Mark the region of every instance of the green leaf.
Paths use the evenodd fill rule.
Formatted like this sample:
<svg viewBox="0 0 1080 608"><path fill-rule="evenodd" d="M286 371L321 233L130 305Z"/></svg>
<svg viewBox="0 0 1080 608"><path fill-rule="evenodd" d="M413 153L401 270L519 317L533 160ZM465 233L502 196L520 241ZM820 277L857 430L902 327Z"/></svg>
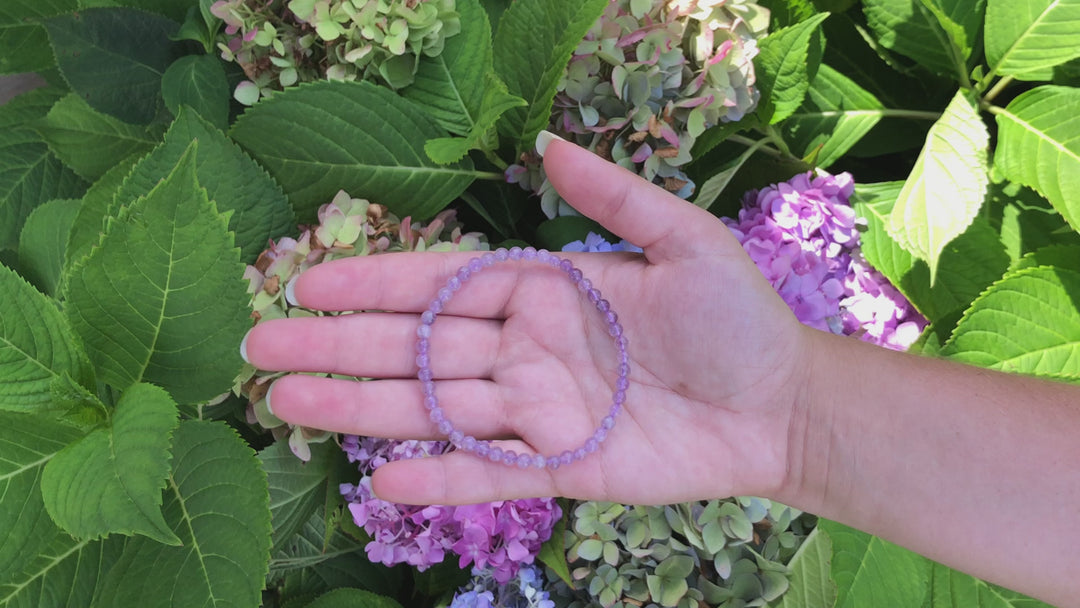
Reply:
<svg viewBox="0 0 1080 608"><path fill-rule="evenodd" d="M619 239L615 235L605 229L593 219L582 216L561 216L543 222L536 228L536 238L538 245L553 251L559 251L567 244L574 241L584 241L589 232L597 233L609 241Z"/></svg>
<svg viewBox="0 0 1080 608"><path fill-rule="evenodd" d="M56 296L65 257L65 250L71 228L82 201L75 199L59 199L47 202L35 209L27 219L22 230L19 243L19 264L22 275L46 294L52 296Z"/></svg>
<svg viewBox="0 0 1080 608"><path fill-rule="evenodd" d="M830 577L833 548L830 537L816 527L803 542L789 563L790 573L790 587L775 608L833 608L837 595L837 586Z"/></svg>
<svg viewBox="0 0 1080 608"><path fill-rule="evenodd" d="M0 6L0 28L5 28L35 21L73 11L78 8L76 0L5 0Z"/></svg>
<svg viewBox="0 0 1080 608"><path fill-rule="evenodd" d="M65 92L59 88L46 86L21 93L0 106L0 128L23 126L45 117L52 106L64 96Z"/></svg>
<svg viewBox="0 0 1080 608"><path fill-rule="evenodd" d="M0 293L5 294L0 300L0 410L14 410L28 412L49 410L51 403L50 387L55 380L65 373L80 380L89 377L89 367L75 337L54 303L5 266L0 265Z"/></svg>
<svg viewBox="0 0 1080 608"><path fill-rule="evenodd" d="M967 77L966 55L957 51L956 39L961 31L968 47L977 38L983 19L986 0L866 0L863 7L867 22L881 46L913 59L920 65L936 73L959 79ZM947 33L939 21L940 17L947 18L950 24L957 26Z"/></svg>
<svg viewBox="0 0 1080 608"><path fill-rule="evenodd" d="M129 540L120 559L103 582L98 601L101 606L138 606L146 608L162 608L176 606L257 606L268 569L271 527L266 478L251 448L231 429L222 423L185 420L175 431L173 439L173 465L162 509L166 521L182 542L183 546L166 546L144 537L135 537Z"/></svg>
<svg viewBox="0 0 1080 608"><path fill-rule="evenodd" d="M536 558L552 571L563 581L569 585L573 584L566 553L565 534L568 518L564 516L557 521L548 540L544 542ZM567 513L569 502L560 499L560 505L563 509L563 514Z"/></svg>
<svg viewBox="0 0 1080 608"><path fill-rule="evenodd" d="M52 18L45 22L58 64L67 82L95 109L129 123L144 124L151 122L162 108L161 89L163 73L181 53L181 46L168 38L179 28L177 23L167 18L139 10L124 8L102 8L86 10Z"/></svg>
<svg viewBox="0 0 1080 608"><path fill-rule="evenodd" d="M167 68L162 77L162 90L163 100L168 110L175 115L179 115L181 106L188 105L219 130L228 128L230 89L223 66L217 57L209 55L190 55L179 58Z"/></svg>
<svg viewBox="0 0 1080 608"><path fill-rule="evenodd" d="M513 139L517 153L532 149L536 135L548 125L554 97L560 80L573 52L608 4L608 0L516 0L503 14L494 41L494 68L507 85L510 93L527 100L527 108L508 112L500 124L500 131Z"/></svg>
<svg viewBox="0 0 1080 608"><path fill-rule="evenodd" d="M1074 229L1080 228L1080 115L1075 111L1080 105L1080 89L1056 86L1042 86L1024 93L1016 98L1004 109L995 111L999 131L994 165L1007 179L1032 188L1048 199Z"/></svg>
<svg viewBox="0 0 1080 608"><path fill-rule="evenodd" d="M1051 608L1047 604L1006 591L997 588L985 582L937 563L933 563L930 575L930 591L922 607L926 608L1034 608L1042 607Z"/></svg>
<svg viewBox="0 0 1080 608"><path fill-rule="evenodd" d="M765 144L770 142L766 139L761 139L741 153L738 157L721 167L719 171L704 182L698 189L693 204L708 210L713 205L729 184L734 177L752 155Z"/></svg>
<svg viewBox="0 0 1080 608"><path fill-rule="evenodd" d="M68 168L49 151L48 147L38 135L26 129L12 128L0 128L0 215L5 221L0 222L0 249L16 249L19 234L26 219L37 206L49 200L81 197L88 184Z"/></svg>
<svg viewBox="0 0 1080 608"><path fill-rule="evenodd" d="M124 537L117 537L103 541L78 541L53 526L51 540L46 548L30 559L25 555L19 556L24 560L22 571L15 573L9 582L0 584L0 606L7 608L85 608L90 605L102 580L118 559L123 548ZM39 498L39 507L42 517L46 516Z"/></svg>
<svg viewBox="0 0 1080 608"><path fill-rule="evenodd" d="M169 470L169 438L179 419L176 405L164 390L149 384L136 384L125 391L117 403L109 427L98 429L58 453L45 468L41 483L45 506L53 520L68 533L79 539L98 539L113 533L129 535L141 534L162 543L177 545L181 542L167 526L161 514L162 493Z"/></svg>
<svg viewBox="0 0 1080 608"><path fill-rule="evenodd" d="M804 158L817 150L817 166L824 168L833 164L858 142L881 120L883 105L871 94L844 75L827 65L821 65L808 91L803 105L782 123L784 138L793 152Z"/></svg>
<svg viewBox="0 0 1080 608"><path fill-rule="evenodd" d="M391 598L377 595L368 591L357 589L342 588L334 590L321 596L315 601L309 604L307 608L353 608L360 606L367 608L401 608L401 604Z"/></svg>
<svg viewBox="0 0 1080 608"><path fill-rule="evenodd" d="M105 219L108 215L108 210L113 201L116 192L140 156L136 155L127 158L119 162L91 186L83 196L81 205L71 230L65 254L65 268L69 268L74 263L89 254L92 247L99 243L105 231Z"/></svg>
<svg viewBox="0 0 1080 608"><path fill-rule="evenodd" d="M961 91L957 93L941 117L931 129L926 142L891 212L887 228L891 237L908 251L928 263L932 285L935 279L939 259L945 246L962 232L973 220L982 205L989 180L987 174L988 132L977 111Z"/></svg>
<svg viewBox="0 0 1080 608"><path fill-rule="evenodd" d="M197 180L222 214L229 214L229 229L235 233L236 245L240 247L242 260L252 263L266 247L268 240L296 231L295 219L287 199L278 184L271 179L261 167L226 136L195 112L183 108L165 135L165 142L138 163L116 193L108 212L112 216L123 206L148 193L170 172L193 141L199 141L195 157Z"/></svg>
<svg viewBox="0 0 1080 608"><path fill-rule="evenodd" d="M831 521L819 520L818 527L831 539L833 548L830 576L837 586L836 608L872 606L876 608L907 608L920 605L925 595L928 578L929 562L921 556L879 538Z"/></svg>
<svg viewBox="0 0 1080 608"><path fill-rule="evenodd" d="M196 4L198 0L79 0L80 8L109 7L124 7L141 9L166 16L173 20L178 22L183 20L189 7Z"/></svg>
<svg viewBox="0 0 1080 608"><path fill-rule="evenodd" d="M56 155L81 176L91 181L96 180L120 161L129 156L149 152L157 142L160 132L155 133L145 127L125 123L113 117L96 111L77 94L71 93L56 103L45 118L35 124L35 128L42 136Z"/></svg>
<svg viewBox="0 0 1080 608"><path fill-rule="evenodd" d="M1046 200L1030 189L1010 182L991 183L987 206L991 224L999 232L1001 241L1010 260L1015 263L1027 254L1050 245L1080 244L1080 234L1071 229L1060 214Z"/></svg>
<svg viewBox="0 0 1080 608"><path fill-rule="evenodd" d="M484 139L494 127L499 118L512 108L526 105L525 100L507 93L505 85L493 73L489 73L490 80L483 100L482 109L465 138L439 138L430 140L425 143L425 152L435 162L441 164L450 164L460 161L470 150L486 148Z"/></svg>
<svg viewBox="0 0 1080 608"><path fill-rule="evenodd" d="M758 83L765 101L757 112L764 124L776 124L795 112L802 104L811 82L814 78L821 58L820 43L813 42L820 37L819 27L830 13L820 13L795 25L775 31L760 42L760 52L755 61Z"/></svg>
<svg viewBox="0 0 1080 608"><path fill-rule="evenodd" d="M423 149L424 141L445 135L434 123L410 103L390 91L367 82L321 82L298 86L274 95L246 111L235 123L231 133L234 139L257 159L284 188L302 222L313 219L319 206L328 202L340 190L387 206L397 215L425 219L434 215L459 195L478 176L469 160L447 166L439 166L429 159Z"/></svg>
<svg viewBox="0 0 1080 608"><path fill-rule="evenodd" d="M310 518L325 501L330 471L335 460L343 454L334 442L311 444L311 459L307 462L302 461L291 452L287 441L277 441L261 451L259 457L268 479L273 528L273 547L277 549L287 542Z"/></svg>
<svg viewBox="0 0 1080 608"><path fill-rule="evenodd" d="M984 45L987 63L992 74L1020 76L1032 75L1048 81L1052 68L1080 56L1080 0L987 0Z"/></svg>
<svg viewBox="0 0 1080 608"><path fill-rule="evenodd" d="M964 314L942 354L953 359L984 367L1017 373L1080 377L1080 314L1075 303L1080 296L1080 268L1075 262L1069 268L1045 266L1024 268L1008 274L979 297Z"/></svg>
<svg viewBox="0 0 1080 608"><path fill-rule="evenodd" d="M56 68L52 49L49 44L47 33L43 26L36 24L22 26L0 27L0 74L17 74L45 72Z"/></svg>
<svg viewBox="0 0 1080 608"><path fill-rule="evenodd" d="M177 402L189 404L208 400L228 390L242 363L236 347L250 325L242 264L225 221L196 180L194 142L172 171L158 186L110 219L102 243L72 269L66 284L67 313L73 328L81 336L104 381L121 390L140 381L152 382L168 390Z"/></svg>
<svg viewBox="0 0 1080 608"><path fill-rule="evenodd" d="M455 7L460 19L461 31L446 40L443 51L436 57L423 57L418 66L413 84L401 91L402 95L414 103L437 122L444 130L457 135L465 135L471 132L480 116L486 91L485 84L488 74L492 69L492 31L486 14L477 0L457 0Z"/></svg>

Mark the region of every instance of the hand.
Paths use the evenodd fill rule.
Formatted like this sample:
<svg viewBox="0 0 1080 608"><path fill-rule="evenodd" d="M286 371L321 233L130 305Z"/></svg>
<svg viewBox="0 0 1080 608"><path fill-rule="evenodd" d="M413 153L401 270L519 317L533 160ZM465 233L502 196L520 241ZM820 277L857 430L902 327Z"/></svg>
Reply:
<svg viewBox="0 0 1080 608"><path fill-rule="evenodd" d="M462 451L428 459L388 463L376 471L372 487L381 498L403 503L456 504L550 495L641 504L659 504L740 494L775 495L787 481L791 467L788 440L797 403L808 378L809 330L800 325L726 228L711 214L572 144L554 140L544 153L546 174L566 201L616 234L644 248L644 254L567 254L612 304L628 337L631 370L627 401L605 443L584 460L554 471L510 468ZM582 445L608 411L616 375L616 350L602 317L562 273L542 264L520 262L494 265L468 281L432 327L431 358L440 403L457 429L520 453L557 454ZM368 383L293 374L274 382L272 412L286 422L339 432L404 439L441 439L423 406L414 350L419 314L449 276L476 254L464 253L405 253L345 259L316 266L297 279L293 293L300 304L310 309L394 311L262 322L245 341L248 359L260 369L343 374L379 379Z"/></svg>

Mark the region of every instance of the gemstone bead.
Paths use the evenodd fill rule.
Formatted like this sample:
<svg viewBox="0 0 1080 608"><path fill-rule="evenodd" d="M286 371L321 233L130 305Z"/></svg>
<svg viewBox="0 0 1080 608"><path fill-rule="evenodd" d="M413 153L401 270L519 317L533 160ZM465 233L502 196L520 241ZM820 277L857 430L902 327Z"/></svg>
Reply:
<svg viewBox="0 0 1080 608"><path fill-rule="evenodd" d="M416 353L417 377L421 383L423 402L431 420L455 447L493 462L525 469L529 468L554 470L585 458L589 454L597 451L615 425L615 420L626 401L626 392L629 387L629 355L627 351L628 341L610 304L571 261L557 256L544 249L515 247L508 249L500 248L471 259L448 278L422 313L416 331ZM521 454L492 445L490 441L480 440L454 427L439 405L431 368L432 359L430 338L435 322L455 293L461 289L472 276L486 268L505 261L521 261L542 263L561 270L576 287L603 316L617 350L617 375L608 414L583 445L574 450L566 450L557 455Z"/></svg>

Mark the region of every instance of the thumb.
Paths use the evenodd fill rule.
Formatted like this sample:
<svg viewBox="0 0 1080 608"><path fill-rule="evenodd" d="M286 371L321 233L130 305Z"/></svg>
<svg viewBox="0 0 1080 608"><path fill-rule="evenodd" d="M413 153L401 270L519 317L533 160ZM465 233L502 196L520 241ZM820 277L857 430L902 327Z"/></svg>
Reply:
<svg viewBox="0 0 1080 608"><path fill-rule="evenodd" d="M537 150L543 157L545 171L549 180L562 197L582 214L593 219L615 234L642 248L650 262L657 263L714 254L721 250L726 253L741 249L734 237L718 218L687 201L681 199L635 174L547 131L542 131L537 138Z"/></svg>

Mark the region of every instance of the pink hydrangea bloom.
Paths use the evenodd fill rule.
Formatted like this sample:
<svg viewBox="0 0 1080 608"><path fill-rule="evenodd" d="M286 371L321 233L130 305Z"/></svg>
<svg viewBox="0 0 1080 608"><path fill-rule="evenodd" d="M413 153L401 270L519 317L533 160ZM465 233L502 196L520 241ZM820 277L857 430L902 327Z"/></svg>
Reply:
<svg viewBox="0 0 1080 608"><path fill-rule="evenodd" d="M917 338L927 323L902 295L878 272L869 266L861 253L858 220L849 202L855 183L849 174L815 176L805 172L786 182L747 193L737 219L724 220L754 262L802 323L823 331L857 336L866 341L897 350L906 350Z"/></svg>
<svg viewBox="0 0 1080 608"><path fill-rule="evenodd" d="M406 562L421 571L443 560L448 552L457 553L461 569L469 565L490 571L497 582L504 583L512 578L522 566L533 563L543 543L550 538L555 524L561 517L561 510L554 499L523 499L462 506L421 506L396 504L376 498L371 490L371 473L386 462L441 454L449 448L446 442L400 441L367 437L345 436L342 446L350 461L357 464L362 476L357 484L342 484L340 490L347 501L355 522L373 538L365 548L370 559L388 566Z"/></svg>

